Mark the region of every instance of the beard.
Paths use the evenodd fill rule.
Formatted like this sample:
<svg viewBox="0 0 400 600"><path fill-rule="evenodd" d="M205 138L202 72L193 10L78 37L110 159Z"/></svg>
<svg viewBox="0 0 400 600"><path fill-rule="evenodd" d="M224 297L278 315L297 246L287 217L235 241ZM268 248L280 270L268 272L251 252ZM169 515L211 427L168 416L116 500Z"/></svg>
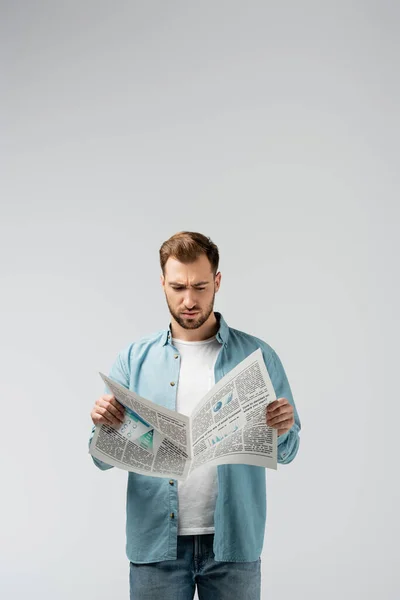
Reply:
<svg viewBox="0 0 400 600"><path fill-rule="evenodd" d="M199 311L195 318L191 318L189 319L180 313L173 309L168 300L167 295L166 298L167 304L171 315L181 327L188 330L192 330L196 329L200 327L206 322L213 311L215 295L215 290L213 296L209 304L202 310L196 307L196 311Z"/></svg>

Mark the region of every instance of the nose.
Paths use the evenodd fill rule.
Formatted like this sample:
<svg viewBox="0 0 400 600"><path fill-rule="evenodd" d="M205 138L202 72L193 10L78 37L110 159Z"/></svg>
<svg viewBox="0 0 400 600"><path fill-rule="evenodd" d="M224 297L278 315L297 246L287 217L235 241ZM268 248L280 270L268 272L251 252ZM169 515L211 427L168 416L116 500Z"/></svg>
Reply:
<svg viewBox="0 0 400 600"><path fill-rule="evenodd" d="M185 295L184 302L184 304L187 310L191 310L196 306L196 302L192 291L188 291Z"/></svg>

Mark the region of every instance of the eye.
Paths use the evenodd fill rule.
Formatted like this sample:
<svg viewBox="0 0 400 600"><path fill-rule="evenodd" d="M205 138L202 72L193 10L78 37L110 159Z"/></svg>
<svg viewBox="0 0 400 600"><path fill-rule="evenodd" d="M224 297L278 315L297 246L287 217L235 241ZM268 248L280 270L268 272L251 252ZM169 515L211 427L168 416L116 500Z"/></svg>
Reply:
<svg viewBox="0 0 400 600"><path fill-rule="evenodd" d="M176 291L180 291L186 288L180 287L173 287L172 289ZM195 288L196 290L203 291L207 288L204 287L200 287L202 288Z"/></svg>

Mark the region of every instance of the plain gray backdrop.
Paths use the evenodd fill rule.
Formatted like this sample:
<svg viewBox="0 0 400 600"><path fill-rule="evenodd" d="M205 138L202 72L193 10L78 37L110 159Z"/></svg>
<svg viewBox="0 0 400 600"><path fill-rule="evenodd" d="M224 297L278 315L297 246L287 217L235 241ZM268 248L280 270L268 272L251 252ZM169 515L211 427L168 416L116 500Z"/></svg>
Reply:
<svg viewBox="0 0 400 600"><path fill-rule="evenodd" d="M400 596L399 573L398 383L399 229L399 5L395 2L251 2L222 1L42 2L0 2L1 107L1 391L2 395L0 596L5 599L70 600L128 599L128 563L125 553L125 513L126 471L98 471L88 453L92 405L104 391L99 371L107 373L119 350L139 337L168 326L169 315L159 280L158 250L163 241L180 230L193 230L206 234L220 247L222 283L215 305L230 325L262 338L276 350L286 369L302 424L300 449L294 462L267 473L268 515L262 562L262 599L395 600Z"/></svg>

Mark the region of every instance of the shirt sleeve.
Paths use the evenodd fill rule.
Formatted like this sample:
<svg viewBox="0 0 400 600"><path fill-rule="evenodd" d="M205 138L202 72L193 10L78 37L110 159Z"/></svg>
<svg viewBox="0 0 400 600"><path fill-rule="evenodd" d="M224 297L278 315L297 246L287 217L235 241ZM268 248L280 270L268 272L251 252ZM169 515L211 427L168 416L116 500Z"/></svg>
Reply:
<svg viewBox="0 0 400 600"><path fill-rule="evenodd" d="M120 352L117 357L113 364L109 373L109 377L116 381L121 385L129 389L129 378L127 366L125 362L126 352ZM113 468L113 465L110 465L91 455L92 460L97 467L102 470L107 470ZM97 426L93 425L91 433L89 440L89 448L95 431L96 427ZM110 394L111 392L106 383L104 389L104 394Z"/></svg>
<svg viewBox="0 0 400 600"><path fill-rule="evenodd" d="M287 399L294 408L294 424L289 430L282 435L278 437L278 463L286 464L291 462L295 457L298 451L300 440L299 433L301 428L301 424L299 416L285 371L281 361L275 351L273 351L271 365L271 371L270 375L277 399L283 397Z"/></svg>

